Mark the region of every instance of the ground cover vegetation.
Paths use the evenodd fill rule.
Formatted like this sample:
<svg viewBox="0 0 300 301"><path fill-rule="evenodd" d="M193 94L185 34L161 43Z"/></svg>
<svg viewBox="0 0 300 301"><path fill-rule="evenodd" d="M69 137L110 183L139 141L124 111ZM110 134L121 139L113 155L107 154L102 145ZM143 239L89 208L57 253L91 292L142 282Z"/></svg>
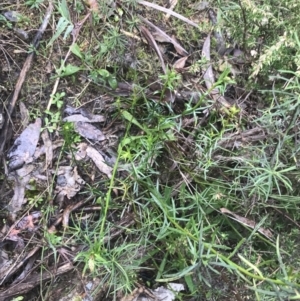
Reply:
<svg viewBox="0 0 300 301"><path fill-rule="evenodd" d="M299 152L300 69L300 2L292 0L182 1L111 1L21 0L16 3L6 0L0 4L0 42L1 58L0 83L1 167L0 172L1 194L1 221L0 300L160 300L155 288L181 282L185 288L176 294L176 300L300 300ZM19 184L12 180L18 167L12 167L10 153L17 147L14 143L30 122L42 132L38 147L51 144L52 154L37 156L24 190L23 201L17 209L12 202ZM16 92L25 58L33 58L15 105L11 102ZM71 110L81 114L80 118L97 119L94 128L82 129L78 120L66 119ZM72 189L65 191L59 183L60 175L67 174L72 169ZM38 44L34 38L48 12L48 21ZM91 159L79 161L78 152L79 148ZM38 168L42 169L37 178L32 175ZM21 183L28 173L18 178Z"/></svg>

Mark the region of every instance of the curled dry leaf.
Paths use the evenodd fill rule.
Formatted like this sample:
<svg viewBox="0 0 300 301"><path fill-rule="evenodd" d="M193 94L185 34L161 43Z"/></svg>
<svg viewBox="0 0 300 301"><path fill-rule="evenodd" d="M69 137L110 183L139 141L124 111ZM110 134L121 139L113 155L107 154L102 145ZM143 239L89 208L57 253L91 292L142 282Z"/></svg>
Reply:
<svg viewBox="0 0 300 301"><path fill-rule="evenodd" d="M103 157L97 150L90 146L88 146L87 149L87 156L89 156L93 161L97 167L100 171L108 176L108 178L111 178L112 176L112 167L108 166L105 162L104 158Z"/></svg>
<svg viewBox="0 0 300 301"><path fill-rule="evenodd" d="M166 67L162 56L158 46L155 40L150 32L146 27L142 26L139 27L142 33L146 39L149 45L154 49L158 56L161 63L162 68L164 73L166 74Z"/></svg>
<svg viewBox="0 0 300 301"><path fill-rule="evenodd" d="M75 196L85 183L85 181L81 178L79 174L78 175L77 167L65 166L60 166L57 172L57 180L55 189L55 193L58 194L58 197L60 201L65 195L69 199L70 199Z"/></svg>
<svg viewBox="0 0 300 301"><path fill-rule="evenodd" d="M34 158L34 160L39 158L41 156L45 154L46 154L47 150L47 147L44 145L41 146L36 148L33 158ZM52 150L54 150L62 146L65 143L61 140L59 140L52 143L51 141L52 146Z"/></svg>
<svg viewBox="0 0 300 301"><path fill-rule="evenodd" d="M46 158L45 163L44 170L47 170L48 167L51 167L53 158L53 151L52 142L49 136L47 129L46 129L42 132L42 136L41 134L44 143L45 151L45 156Z"/></svg>
<svg viewBox="0 0 300 301"><path fill-rule="evenodd" d="M35 225L39 220L42 216L41 212L40 211L36 211L22 218L16 225L16 229L26 230L31 231L35 230Z"/></svg>
<svg viewBox="0 0 300 301"><path fill-rule="evenodd" d="M15 141L13 145L8 154L9 162L9 170L12 171L20 168L26 163L30 162L34 153L39 139L41 127L41 118L37 118L35 123L29 125L21 134Z"/></svg>
<svg viewBox="0 0 300 301"><path fill-rule="evenodd" d="M210 35L208 35L207 38L206 38L202 48L202 57L204 57L205 58L207 63L208 63L208 66L206 70L203 75L203 76L207 89L210 89L215 82L215 80L211 63L210 62L211 59L210 54Z"/></svg>
<svg viewBox="0 0 300 301"><path fill-rule="evenodd" d="M16 23L20 21L22 18L22 14L18 12L14 11L5 11L7 12L3 12L5 13L3 14L8 21Z"/></svg>
<svg viewBox="0 0 300 301"><path fill-rule="evenodd" d="M97 122L103 122L107 119L105 117L101 115L97 115L89 113L86 109L82 108L75 108L69 105L68 105L64 111L67 115L72 115L63 119L63 121L73 122L77 122L81 121L86 122L92 122L90 123Z"/></svg>
<svg viewBox="0 0 300 301"><path fill-rule="evenodd" d="M90 8L92 12L97 13L99 12L99 6L97 2L97 0L85 0L85 2Z"/></svg>
<svg viewBox="0 0 300 301"><path fill-rule="evenodd" d="M211 59L210 54L210 35L208 35L203 45L202 51L202 55L206 60L208 64L208 66L203 75L204 80L206 86L208 90L211 90L210 93L215 101L217 101L227 108L229 108L232 106L228 102L224 97L220 95L218 89L214 88L213 90L213 86L215 83L215 79L212 66L210 62Z"/></svg>
<svg viewBox="0 0 300 301"><path fill-rule="evenodd" d="M86 143L82 143L78 146L78 150L75 155L75 159L77 160L81 160L85 158L87 156L92 159L99 171L105 174L110 178L112 177L112 172L113 168L109 166L105 163L105 159L103 157L97 150L90 146L89 147Z"/></svg>
<svg viewBox="0 0 300 301"><path fill-rule="evenodd" d="M183 57L179 59L173 64L173 68L177 70L177 71L183 69L185 66L185 64L187 60L188 56L184 57Z"/></svg>
<svg viewBox="0 0 300 301"><path fill-rule="evenodd" d="M29 39L29 35L28 32L27 32L24 30L20 28L17 28L13 29L13 30L16 35L16 36L25 41L26 41Z"/></svg>
<svg viewBox="0 0 300 301"><path fill-rule="evenodd" d="M75 114L75 115L68 116L63 119L63 121L68 122L81 122L92 123L103 122L105 121L105 117L100 115L92 115L91 118L83 116L84 115L79 114Z"/></svg>
<svg viewBox="0 0 300 301"><path fill-rule="evenodd" d="M24 130L28 125L30 116L29 117L29 112L24 103L22 102L20 102L19 106L22 122L22 126Z"/></svg>
<svg viewBox="0 0 300 301"><path fill-rule="evenodd" d="M79 135L87 139L97 141L101 141L106 140L106 138L102 131L97 128L93 125L89 123L83 122L75 122L74 124L75 130Z"/></svg>
<svg viewBox="0 0 300 301"><path fill-rule="evenodd" d="M221 213L228 215L227 214L231 215L229 217L241 223L242 224L247 226L253 229L255 229L257 225L257 223L252 220L249 219L241 216L225 208L222 208L220 209ZM269 239L272 239L273 235L271 231L268 229L261 227L259 227L257 231L265 236Z"/></svg>
<svg viewBox="0 0 300 301"><path fill-rule="evenodd" d="M178 54L182 55L183 56L187 56L188 54L188 52L173 38L166 34L166 33L156 26L151 22L145 18L141 16L138 17L155 31L153 32L152 33L152 34L155 40L159 42L165 42L173 44L174 47Z"/></svg>
<svg viewBox="0 0 300 301"><path fill-rule="evenodd" d="M14 194L9 204L8 208L12 216L13 221L15 219L15 215L21 208L24 202L25 192L26 186L29 182L31 178L31 174L34 170L34 166L31 164L27 165L26 164L23 168L19 169L12 173L11 172L9 176L14 182Z"/></svg>

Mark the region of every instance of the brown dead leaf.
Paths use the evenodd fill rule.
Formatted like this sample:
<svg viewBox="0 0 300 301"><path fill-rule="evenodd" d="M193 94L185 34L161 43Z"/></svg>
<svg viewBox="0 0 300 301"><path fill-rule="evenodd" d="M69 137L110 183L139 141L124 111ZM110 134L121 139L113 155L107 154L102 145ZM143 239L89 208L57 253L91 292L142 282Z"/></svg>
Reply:
<svg viewBox="0 0 300 301"><path fill-rule="evenodd" d="M210 40L210 35L208 35L204 42L202 49L202 57L204 57L205 58L208 65L207 69L206 70L203 75L203 76L205 83L206 86L208 90L211 89L211 88L215 82L215 80L211 63L210 62L211 58L210 53L210 44L211 38Z"/></svg>
<svg viewBox="0 0 300 301"><path fill-rule="evenodd" d="M188 54L188 52L173 38L166 34L166 33L156 26L151 22L145 18L141 16L138 17L150 27L155 31L153 32L152 33L152 34L155 40L159 42L165 42L173 44L174 47L178 54L182 55L183 56L187 56Z"/></svg>
<svg viewBox="0 0 300 301"><path fill-rule="evenodd" d="M185 66L185 64L188 58L188 56L184 57L183 57L179 59L173 64L173 68L177 70L177 71L184 68Z"/></svg>
<svg viewBox="0 0 300 301"><path fill-rule="evenodd" d="M227 108L231 108L231 105L224 97L220 95L218 89L212 87L215 83L215 78L213 72L212 64L210 63L211 59L210 54L210 35L208 35L203 45L202 52L202 56L206 59L208 66L203 75L204 80L207 88L209 90L212 97L215 101L217 101Z"/></svg>
<svg viewBox="0 0 300 301"><path fill-rule="evenodd" d="M64 122L79 122L96 123L103 122L105 121L105 117L100 115L92 115L91 119L80 114L76 114L74 115L68 116L63 119Z"/></svg>
<svg viewBox="0 0 300 301"><path fill-rule="evenodd" d="M257 227L257 223L252 220L249 219L241 216L225 208L222 208L220 209L221 213L228 215L227 214L231 215L229 217L237 221L242 224L254 229ZM269 239L272 239L273 235L271 231L268 229L261 227L259 227L257 231L265 236Z"/></svg>
<svg viewBox="0 0 300 301"><path fill-rule="evenodd" d="M32 164L26 164L28 165L24 165L21 169L16 170L16 171L9 174L9 178L14 181L14 194L9 204L8 209L11 214L13 220L15 219L16 215L17 212L21 209L23 204L25 201L25 192L26 186L29 182L31 178L31 175L34 170L34 165Z"/></svg>
<svg viewBox="0 0 300 301"><path fill-rule="evenodd" d="M42 216L41 212L40 211L36 211L24 217L16 224L16 228L18 229L25 230L33 231L35 229L35 225L39 220Z"/></svg>
<svg viewBox="0 0 300 301"><path fill-rule="evenodd" d="M86 143L82 143L78 145L78 150L75 155L75 159L79 161L83 159L87 156L92 160L100 172L104 173L105 174L110 178L112 177L112 172L113 168L109 166L105 163L105 159L103 157L97 150L90 146L89 147Z"/></svg>
<svg viewBox="0 0 300 301"><path fill-rule="evenodd" d="M166 67L160 51L158 46L155 40L150 32L146 27L142 26L139 27L139 28L146 39L150 47L154 48L154 49L158 56L161 63L162 68L164 73L166 74Z"/></svg>
<svg viewBox="0 0 300 301"><path fill-rule="evenodd" d="M53 151L52 142L49 136L48 130L46 129L45 128L41 135L42 138L44 143L45 151L45 156L46 158L45 163L44 170L47 170L49 166L50 168L52 165L53 155Z"/></svg>
<svg viewBox="0 0 300 301"><path fill-rule="evenodd" d="M92 12L97 13L99 12L99 6L96 0L85 0L85 2L90 8Z"/></svg>
<svg viewBox="0 0 300 301"><path fill-rule="evenodd" d="M97 150L90 146L88 146L86 150L86 152L87 156L91 158L99 170L100 171L108 176L108 178L111 178L112 176L112 172L113 168L107 165L103 157Z"/></svg>
<svg viewBox="0 0 300 301"><path fill-rule="evenodd" d="M70 166L60 166L57 172L57 180L55 189L55 193L58 194L58 198L60 199L64 196L67 196L68 200L75 196L85 183L85 182L80 176L77 171L77 167L75 166L74 168Z"/></svg>
<svg viewBox="0 0 300 301"><path fill-rule="evenodd" d="M103 134L101 130L97 128L93 125L89 123L83 122L79 121L81 122L75 122L74 125L75 131L81 136L87 139L97 141L102 141L106 139L105 135Z"/></svg>
<svg viewBox="0 0 300 301"><path fill-rule="evenodd" d="M35 123L29 124L27 127L20 135L15 141L13 145L8 154L9 160L9 170L11 171L16 170L22 167L26 163L30 162L37 146L38 141L40 136L41 124L41 119L37 118Z"/></svg>
<svg viewBox="0 0 300 301"><path fill-rule="evenodd" d="M41 146L36 148L33 158L35 160L39 158L41 156L45 154L47 150L46 151L46 146L44 145ZM60 141L55 141L52 143L51 141L52 146L52 150L54 150L60 147L64 144L64 141L62 140L58 140Z"/></svg>
<svg viewBox="0 0 300 301"><path fill-rule="evenodd" d="M28 126L30 115L29 117L29 112L24 103L22 102L20 102L19 106L21 117L23 130L24 129Z"/></svg>

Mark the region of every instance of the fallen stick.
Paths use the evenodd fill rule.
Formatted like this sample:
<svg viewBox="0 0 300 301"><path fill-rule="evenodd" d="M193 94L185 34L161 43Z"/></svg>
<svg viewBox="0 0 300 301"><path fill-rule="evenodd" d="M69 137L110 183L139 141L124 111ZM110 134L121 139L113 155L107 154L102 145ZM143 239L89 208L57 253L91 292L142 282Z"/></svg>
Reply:
<svg viewBox="0 0 300 301"><path fill-rule="evenodd" d="M157 10L161 11L165 13L173 16L177 18L194 27L199 28L198 24L179 14L170 9L168 9L154 3L149 2L147 1L139 0L138 3L148 7L150 7Z"/></svg>

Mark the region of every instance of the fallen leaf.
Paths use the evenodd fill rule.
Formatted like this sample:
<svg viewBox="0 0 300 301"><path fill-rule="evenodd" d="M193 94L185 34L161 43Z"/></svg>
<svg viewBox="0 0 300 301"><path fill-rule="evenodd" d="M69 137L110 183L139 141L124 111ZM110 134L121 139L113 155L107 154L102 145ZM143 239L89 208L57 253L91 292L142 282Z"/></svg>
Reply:
<svg viewBox="0 0 300 301"><path fill-rule="evenodd" d="M154 48L154 49L158 56L161 63L162 68L164 73L166 74L166 67L160 51L158 46L154 38L150 32L146 27L142 26L139 27L142 33L146 39L150 47Z"/></svg>
<svg viewBox="0 0 300 301"><path fill-rule="evenodd" d="M53 151L52 142L49 136L48 130L46 128L42 133L41 135L44 143L45 151L45 158L46 156L44 170L47 170L49 166L50 168L52 165L53 155Z"/></svg>
<svg viewBox="0 0 300 301"><path fill-rule="evenodd" d="M25 230L33 231L36 228L35 225L39 220L42 216L42 213L39 211L35 211L30 214L24 217L16 224L16 228L18 229Z"/></svg>
<svg viewBox="0 0 300 301"><path fill-rule="evenodd" d="M213 90L213 85L215 84L215 80L212 67L210 53L210 35L208 35L204 42L202 49L202 56L205 58L208 65L207 69L204 71L203 76L207 89L210 90L210 94L211 94L213 99L216 101L220 102L221 104L227 108L231 108L231 105L224 97L220 95L219 91L215 87Z"/></svg>
<svg viewBox="0 0 300 301"><path fill-rule="evenodd" d="M8 21L16 23L20 21L22 18L22 14L19 13L15 11L6 11L8 12L4 12L3 14Z"/></svg>
<svg viewBox="0 0 300 301"><path fill-rule="evenodd" d="M106 140L106 136L102 133L102 131L97 128L93 125L89 123L83 122L75 122L74 125L75 131L81 136L87 139L97 141L101 141Z"/></svg>
<svg viewBox="0 0 300 301"><path fill-rule="evenodd" d="M107 119L103 116L99 115L92 115L89 119L89 117L82 116L81 114L76 114L74 115L68 116L63 119L64 122L81 122L94 123L103 122Z"/></svg>
<svg viewBox="0 0 300 301"><path fill-rule="evenodd" d="M29 120L29 112L24 103L22 102L20 102L19 107L21 116L22 124L23 129L24 129L28 126Z"/></svg>
<svg viewBox="0 0 300 301"><path fill-rule="evenodd" d="M211 59L210 54L210 35L208 35L204 42L202 49L202 57L204 57L205 58L208 65L208 66L203 75L204 80L207 88L209 90L215 82L215 80L211 63L210 62Z"/></svg>
<svg viewBox="0 0 300 301"><path fill-rule="evenodd" d="M96 0L85 0L85 3L90 7L91 11L97 13L99 12L99 8L98 4Z"/></svg>
<svg viewBox="0 0 300 301"><path fill-rule="evenodd" d="M153 29L155 30L152 34L155 40L159 42L165 42L173 44L174 47L178 54L182 55L183 56L187 56L188 54L188 52L173 38L168 35L163 31L148 20L145 18L141 16L139 16L140 19Z"/></svg>
<svg viewBox="0 0 300 301"><path fill-rule="evenodd" d="M257 227L257 223L252 220L249 219L241 216L225 208L222 208L220 209L221 213L226 214L232 215L234 217L228 216L231 218L241 223L242 224L254 229ZM257 231L265 236L269 239L272 239L273 235L271 231L268 229L261 227L260 226L257 230Z"/></svg>
<svg viewBox="0 0 300 301"><path fill-rule="evenodd" d="M25 41L27 41L29 38L29 34L24 30L20 28L17 28L13 29L13 30L16 35L16 36Z"/></svg>
<svg viewBox="0 0 300 301"><path fill-rule="evenodd" d="M104 158L97 150L92 147L87 145L86 143L82 143L80 144L79 144L77 149L78 149L75 155L75 159L79 161L85 159L87 155L95 164L99 171L100 171L105 174L110 178L112 177L112 172L113 168L109 166L104 162L106 162Z"/></svg>
<svg viewBox="0 0 300 301"><path fill-rule="evenodd" d="M26 186L29 182L31 178L31 174L34 170L34 166L31 164L27 164L21 168L9 174L9 178L14 181L14 194L9 204L8 209L11 214L13 220L15 219L16 213L20 210L22 206L25 201L24 199Z"/></svg>
<svg viewBox="0 0 300 301"><path fill-rule="evenodd" d="M57 175L57 179L56 183L55 192L61 200L63 196L67 196L68 199L70 199L76 195L78 191L80 191L85 182L80 176L78 173L76 165L74 168L70 166L61 166L58 168Z"/></svg>
<svg viewBox="0 0 300 301"><path fill-rule="evenodd" d="M81 121L86 122L103 122L107 119L105 117L101 115L97 115L89 113L86 109L82 108L73 108L72 106L68 105L64 111L67 115L73 115L64 118L63 121L73 122L77 122ZM76 117L71 117L74 116Z"/></svg>
<svg viewBox="0 0 300 301"><path fill-rule="evenodd" d="M8 154L9 162L8 166L10 171L12 171L20 168L26 163L30 162L34 153L39 139L41 127L41 118L37 118L35 123L29 125L14 142L14 143Z"/></svg>
<svg viewBox="0 0 300 301"><path fill-rule="evenodd" d="M90 146L88 146L86 150L86 152L87 156L91 158L99 170L100 171L105 174L106 174L108 178L111 178L112 176L112 172L113 168L107 165L103 157L97 150Z"/></svg>
<svg viewBox="0 0 300 301"><path fill-rule="evenodd" d="M173 68L179 70L184 68L185 66L185 64L187 60L188 56L184 57L183 57L179 59L173 64Z"/></svg>

